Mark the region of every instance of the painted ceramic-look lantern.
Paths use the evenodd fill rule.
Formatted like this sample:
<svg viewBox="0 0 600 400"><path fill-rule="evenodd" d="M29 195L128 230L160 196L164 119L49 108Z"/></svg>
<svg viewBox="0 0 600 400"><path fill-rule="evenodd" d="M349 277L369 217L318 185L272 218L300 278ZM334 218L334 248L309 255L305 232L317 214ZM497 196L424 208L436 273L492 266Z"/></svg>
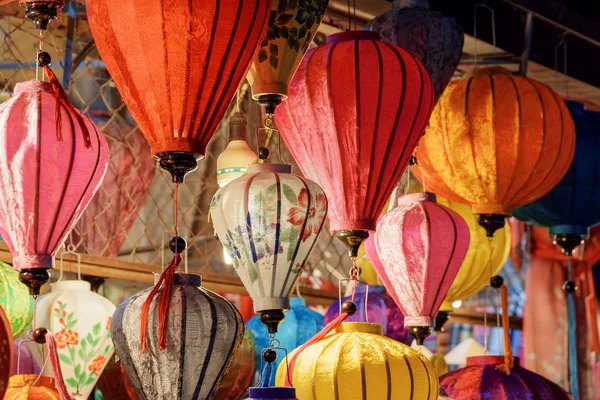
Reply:
<svg viewBox="0 0 600 400"><path fill-rule="evenodd" d="M40 376L33 374L31 375L15 375L10 378L9 382L9 386L5 394L4 399L27 400L63 400L59 394L55 387L55 382L54 378L47 376Z"/></svg>
<svg viewBox="0 0 600 400"><path fill-rule="evenodd" d="M463 218L452 210L437 203L435 195L428 193L417 193L400 197L397 208L380 217L375 236L375 244L382 268L376 271L405 317L404 324L415 337L420 345L429 333L435 317L466 255L469 245L469 229Z"/></svg>
<svg viewBox="0 0 600 400"><path fill-rule="evenodd" d="M240 400L246 392L253 380L256 366L257 354L256 344L252 333L250 329L245 329L242 343L232 362L226 375L220 383L216 393L213 399L226 400Z"/></svg>
<svg viewBox="0 0 600 400"><path fill-rule="evenodd" d="M207 145L224 116L257 51L268 21L270 0L200 0L165 2L161 0L92 0L87 5L87 16L99 52L124 101L150 144L154 155L160 160L159 165L171 173L174 181L183 182L184 176L197 168L197 160L204 157Z"/></svg>
<svg viewBox="0 0 600 400"><path fill-rule="evenodd" d="M201 279L199 275L175 274L169 301L169 310L166 316L165 336L169 338L163 351L159 346L159 296L152 298L147 324L147 351L141 351L141 322L142 307L152 288L135 295L120 305L114 315L111 325L111 330L116 351L140 399L167 400L211 399L243 339L243 322L239 313L231 303L219 296L201 287Z"/></svg>
<svg viewBox="0 0 600 400"><path fill-rule="evenodd" d="M254 164L249 166L247 174L231 182L216 193L211 202L210 213L217 235L233 261L233 265L254 302L255 312L260 313L262 321L267 324L271 333L277 332L277 327L284 317L283 311L290 308L289 295L297 280L323 227L328 207L327 199L321 188L312 181L291 173L291 166L286 164Z"/></svg>
<svg viewBox="0 0 600 400"><path fill-rule="evenodd" d="M521 400L525 399L554 400L566 400L571 399L564 390L554 383L541 376L519 366L519 359L515 357L514 366L508 375L498 367L505 361L503 356L480 356L468 358L466 367L451 372L440 377L440 385L451 398L480 400L489 399Z"/></svg>
<svg viewBox="0 0 600 400"><path fill-rule="evenodd" d="M9 384L9 378L11 374L11 367L14 355L13 350L13 338L9 322L3 310L0 307L0 386L0 397L2 397L5 393Z"/></svg>
<svg viewBox="0 0 600 400"><path fill-rule="evenodd" d="M370 23L370 30L378 32L382 41L395 44L405 49L422 62L430 77L434 86L436 99L439 98L454 74L463 50L464 35L461 27L454 19L436 11L429 10L429 0L393 0L393 10L377 17Z"/></svg>
<svg viewBox="0 0 600 400"><path fill-rule="evenodd" d="M116 307L107 299L91 291L91 287L88 281L59 281L51 285L51 292L38 298L36 309L36 325L45 327L54 334L61 369L69 394L76 399L87 399L107 363L114 353L114 349L109 328L112 316ZM46 374L50 375L50 367L47 367Z"/></svg>
<svg viewBox="0 0 600 400"><path fill-rule="evenodd" d="M121 362L116 360L117 356L113 356L108 362L97 383L97 386L105 400L120 400L125 398L129 400L138 400L138 397L132 384Z"/></svg>
<svg viewBox="0 0 600 400"><path fill-rule="evenodd" d="M344 320L348 322L369 322L383 326L383 335L408 345L413 338L408 335L408 331L404 327L404 317L402 313L391 296L387 294L384 286L378 285L358 285L356 291L354 301L358 312ZM340 302L336 301L327 310L324 320L325 326L340 314ZM342 298L341 303L351 299L351 296ZM365 308L365 300L368 304Z"/></svg>
<svg viewBox="0 0 600 400"><path fill-rule="evenodd" d="M10 265L0 262L0 305L5 312L10 324L14 338L21 336L26 330L32 321L33 317L33 299L29 294L27 287L19 281L19 275Z"/></svg>
<svg viewBox="0 0 600 400"><path fill-rule="evenodd" d="M271 0L271 10L267 30L259 49L254 59L247 77L252 87L253 96L262 106L266 107L268 113L273 113L276 106L288 98L288 86L298 66L316 34L322 19L326 12L329 0L303 0L299 1Z"/></svg>
<svg viewBox="0 0 600 400"><path fill-rule="evenodd" d="M306 305L304 298L292 297L290 300L290 309L284 313L285 317L284 321L279 326L277 339L280 343L280 347L285 348L289 353L306 342L323 328L324 322L323 316L317 312L309 309ZM258 351L260 353L265 349L270 347L269 344L270 339L268 329L260 320L260 316L254 316L247 322L247 329L251 331L255 338ZM277 360L272 364L275 370L284 358L284 354L280 352ZM270 381L271 386L275 386L275 374L272 374ZM257 372L262 373L260 362L257 365Z"/></svg>
<svg viewBox="0 0 600 400"><path fill-rule="evenodd" d="M393 399L407 397L416 400L436 398L438 391L437 377L430 363L423 355L407 346L382 335L382 326L375 324L342 322L334 332L304 349L297 358L294 365L290 364L291 383L296 389L299 398L303 400L314 400L322 398L345 400L353 400L362 394L362 399L367 400ZM277 385L286 385L287 376L286 363L282 361L277 372Z"/></svg>
<svg viewBox="0 0 600 400"><path fill-rule="evenodd" d="M39 294L39 287L49 279L48 270L54 267L54 257L99 187L108 165L108 146L103 134L89 119L72 105L50 69L46 67L46 72L51 78L51 83L36 81L22 82L16 85L13 97L0 105L0 168L3 172L0 176L0 235L7 244L13 257L13 267L20 272L20 280L28 286L31 294Z"/></svg>

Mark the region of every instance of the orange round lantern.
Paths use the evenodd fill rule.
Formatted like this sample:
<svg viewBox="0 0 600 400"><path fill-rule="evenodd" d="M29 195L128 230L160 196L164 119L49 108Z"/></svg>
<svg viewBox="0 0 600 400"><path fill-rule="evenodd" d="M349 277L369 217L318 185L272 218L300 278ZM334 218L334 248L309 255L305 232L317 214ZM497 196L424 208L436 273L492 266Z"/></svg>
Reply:
<svg viewBox="0 0 600 400"><path fill-rule="evenodd" d="M479 215L479 222L488 230L488 236L504 225L504 218L511 215L513 209L529 203L543 196L558 184L567 171L574 156L575 142L575 126L564 101L550 87L531 79L512 75L503 68L481 69L470 77L452 82L445 90L432 114L425 136L421 139L417 151L417 160L422 171L414 171L417 178L424 180L427 190L450 200L472 205L473 212Z"/></svg>

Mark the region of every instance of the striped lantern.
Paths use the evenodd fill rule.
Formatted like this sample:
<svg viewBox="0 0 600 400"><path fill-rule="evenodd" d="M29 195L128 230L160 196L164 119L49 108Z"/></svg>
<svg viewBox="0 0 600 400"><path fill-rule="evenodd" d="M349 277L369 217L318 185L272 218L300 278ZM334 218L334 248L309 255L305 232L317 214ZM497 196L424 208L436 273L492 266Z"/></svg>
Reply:
<svg viewBox="0 0 600 400"><path fill-rule="evenodd" d="M374 400L395 399L430 400L436 398L438 391L438 379L429 361L417 351L401 343L383 336L383 330L380 325L360 322L343 322L333 333L305 348L298 357L290 374L292 386L296 388L298 398L305 400L327 399L352 400L359 398L363 400ZM287 362L282 362L277 371L277 385L284 385L287 380Z"/></svg>
<svg viewBox="0 0 600 400"><path fill-rule="evenodd" d="M170 300L166 331L168 342L164 351L159 349L158 336L158 304L160 296L154 297L151 302L147 326L147 351L141 351L140 341L142 307L152 288L135 295L120 305L115 312L111 326L111 331L116 350L140 400L168 400L211 399L241 343L243 335L243 322L239 313L231 303L219 296L201 287L201 276L176 273L173 285Z"/></svg>
<svg viewBox="0 0 600 400"><path fill-rule="evenodd" d="M23 335L33 319L33 306L34 304L32 296L29 296L29 292L26 286L21 283L18 278L19 274L10 265L0 262L0 305L6 314L11 326L13 337L16 338Z"/></svg>
<svg viewBox="0 0 600 400"><path fill-rule="evenodd" d="M233 260L233 264L245 287L254 301L255 312L262 314L262 320L269 326L269 330L272 334L277 331L277 325L284 319L283 311L290 308L289 295L297 280L323 227L327 211L327 199L321 188L314 182L291 173L291 166L286 164L254 164L249 166L247 174L231 182L216 193L211 202L210 215L219 238Z"/></svg>

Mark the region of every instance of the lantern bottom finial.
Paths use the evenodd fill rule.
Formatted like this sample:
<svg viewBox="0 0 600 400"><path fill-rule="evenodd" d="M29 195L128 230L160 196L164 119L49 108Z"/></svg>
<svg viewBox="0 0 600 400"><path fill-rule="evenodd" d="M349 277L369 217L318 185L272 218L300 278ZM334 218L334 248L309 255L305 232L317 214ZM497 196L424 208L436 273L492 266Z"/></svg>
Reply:
<svg viewBox="0 0 600 400"><path fill-rule="evenodd" d="M183 183L184 179L187 174L196 170L198 166L196 161L200 158L195 154L190 152L176 151L169 151L161 153L155 154L155 158L159 158L159 166L171 174L173 182L179 183Z"/></svg>
<svg viewBox="0 0 600 400"><path fill-rule="evenodd" d="M500 229L504 227L505 221L506 216L499 214L479 214L478 221L479 225L483 227L486 231L487 235L489 238L493 237L495 232Z"/></svg>
<svg viewBox="0 0 600 400"><path fill-rule="evenodd" d="M25 16L30 19L33 20L36 25L37 29L46 30L49 22L57 18L58 13L64 4L62 1L41 1L33 1L21 3L21 4L25 9Z"/></svg>
<svg viewBox="0 0 600 400"><path fill-rule="evenodd" d="M259 105L264 108L267 114L274 114L277 106L280 105L285 98L285 96L278 94L265 94L259 96L257 100Z"/></svg>
<svg viewBox="0 0 600 400"><path fill-rule="evenodd" d="M578 247L585 238L585 236L574 234L558 234L553 236L553 243L561 248L564 255L568 257L572 256L574 249Z"/></svg>
<svg viewBox="0 0 600 400"><path fill-rule="evenodd" d="M354 258L358 257L358 251L361 245L369 236L369 232L365 230L340 230L336 232L336 237L342 241L346 245L350 258Z"/></svg>
<svg viewBox="0 0 600 400"><path fill-rule="evenodd" d="M424 340L431 334L431 327L427 326L410 326L412 327L408 327L409 332L412 334L416 341L419 346L423 345L424 344Z"/></svg>
<svg viewBox="0 0 600 400"><path fill-rule="evenodd" d="M47 269L43 268L36 268L32 269L24 269L20 270L19 275L19 279L24 285L28 287L30 295L35 296L39 296L41 287L44 284L50 279L50 276Z"/></svg>
<svg viewBox="0 0 600 400"><path fill-rule="evenodd" d="M278 309L274 310L265 310L260 312L260 321L267 326L268 332L270 334L274 334L278 332L278 327L281 322L285 319L285 316L282 309Z"/></svg>

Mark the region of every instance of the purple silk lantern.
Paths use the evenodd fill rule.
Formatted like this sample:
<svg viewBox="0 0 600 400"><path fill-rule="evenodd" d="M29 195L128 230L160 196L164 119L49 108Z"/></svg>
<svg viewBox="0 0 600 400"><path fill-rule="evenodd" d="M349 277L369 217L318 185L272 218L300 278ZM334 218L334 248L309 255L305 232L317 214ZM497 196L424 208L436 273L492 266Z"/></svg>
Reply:
<svg viewBox="0 0 600 400"><path fill-rule="evenodd" d="M27 341L21 338L14 340L13 347L14 347L12 368L11 375L21 375L36 374L36 375L40 373L40 369L38 365L30 351L27 345Z"/></svg>
<svg viewBox="0 0 600 400"><path fill-rule="evenodd" d="M249 389L249 393L250 397L248 400L297 400L296 395L295 389L291 387L254 387Z"/></svg>
<svg viewBox="0 0 600 400"><path fill-rule="evenodd" d="M385 287L380 285L359 285L356 290L356 293L354 301L357 306L357 312L352 316L348 317L347 322L367 322L368 315L368 322L378 324L382 326L384 335L390 338L409 345L413 338L408 334L408 330L404 329L404 317L401 311L394 301L392 297L386 293ZM339 302L335 301L328 309L324 318L325 326L339 315ZM349 296L342 299L342 303L352 298ZM368 307L365 311L365 298L367 298ZM366 296L367 292L368 287L368 296Z"/></svg>

